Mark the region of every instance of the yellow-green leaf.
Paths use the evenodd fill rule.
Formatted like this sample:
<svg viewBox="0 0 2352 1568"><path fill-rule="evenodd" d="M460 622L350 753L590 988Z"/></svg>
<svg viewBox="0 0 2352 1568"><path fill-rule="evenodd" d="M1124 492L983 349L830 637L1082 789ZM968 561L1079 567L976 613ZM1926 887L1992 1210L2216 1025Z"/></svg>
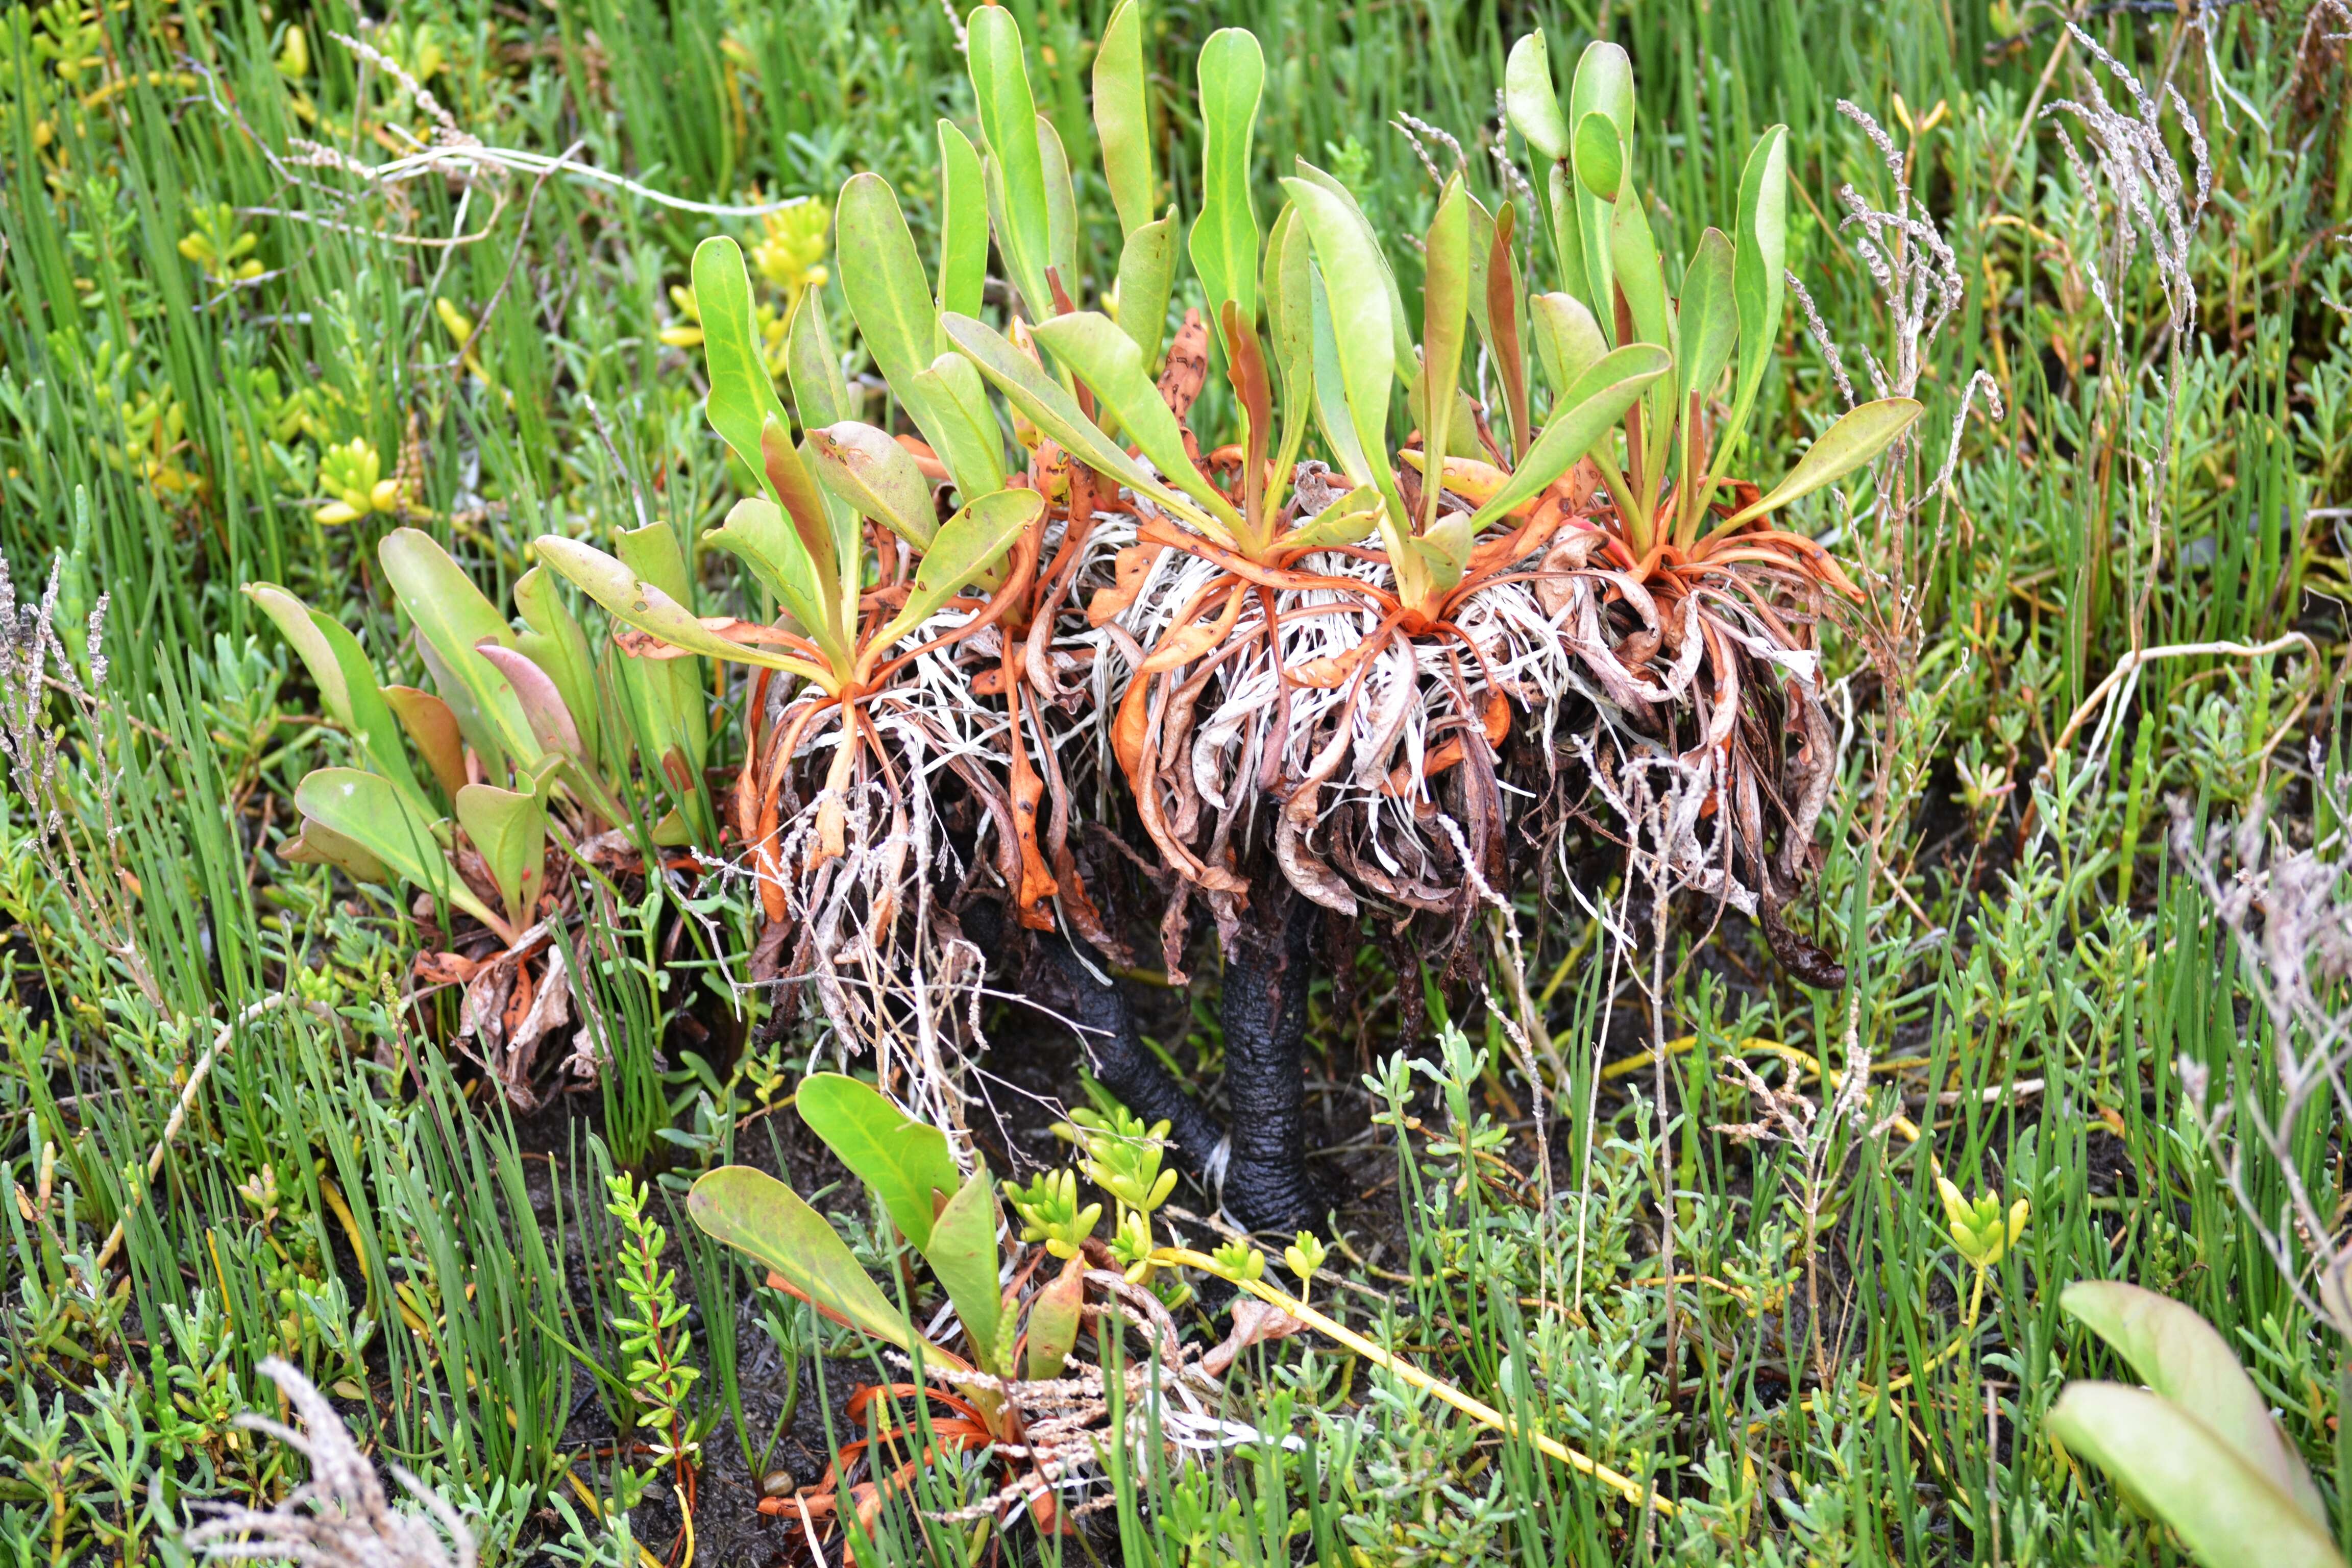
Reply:
<svg viewBox="0 0 2352 1568"><path fill-rule="evenodd" d="M741 1252L791 1283L814 1305L877 1340L911 1353L918 1338L901 1312L882 1294L828 1223L779 1179L751 1167L730 1164L708 1173L697 1181L688 1198L688 1214L706 1235Z"/></svg>
<svg viewBox="0 0 2352 1568"><path fill-rule="evenodd" d="M1544 36L1539 30L1518 38L1506 62L1504 95L1506 110L1511 126L1519 132L1532 151L1546 162L1556 162L1570 156L1569 131L1554 89Z"/></svg>
<svg viewBox="0 0 2352 1568"><path fill-rule="evenodd" d="M1850 411L1818 439L1790 473L1773 489L1722 524L1719 532L1773 511L1842 478L1873 460L1919 417L1923 405L1910 398L1890 398L1864 404Z"/></svg>
<svg viewBox="0 0 2352 1568"><path fill-rule="evenodd" d="M1200 475L1189 458L1181 426L1160 395L1133 341L1107 318L1096 312L1076 311L1036 325L1034 335L1093 391L1099 405L1114 416L1126 436L1161 473L1212 513L1230 531L1241 528L1240 513Z"/></svg>
<svg viewBox="0 0 2352 1568"><path fill-rule="evenodd" d="M929 1250L937 1204L959 1191L964 1179L952 1155L944 1131L914 1119L868 1084L839 1073L819 1073L802 1079L794 1103L803 1121L881 1201L899 1232L919 1251Z"/></svg>
<svg viewBox="0 0 2352 1568"><path fill-rule="evenodd" d="M1213 33L1202 47L1197 66L1203 133L1202 209L1191 231L1189 250L1207 296L1207 318L1222 331L1222 306L1228 299L1236 302L1244 321L1255 321L1257 296L1256 272L1261 237L1251 191L1251 142L1265 76L1264 55L1254 33L1232 26Z"/></svg>
<svg viewBox="0 0 2352 1568"><path fill-rule="evenodd" d="M1555 402L1552 414L1508 481L1479 509L1473 520L1474 533L1538 494L1600 444L1638 396L1673 367L1670 354L1654 344L1632 344L1609 353L1589 367Z"/></svg>
<svg viewBox="0 0 2352 1568"><path fill-rule="evenodd" d="M1156 197L1142 45L1142 14L1137 0L1120 0L1103 31L1092 71L1093 115L1102 153L1105 174L1124 237L1130 239L1139 228L1151 221ZM977 310L959 310L960 313L977 314ZM1156 353L1156 346L1147 346L1147 355Z"/></svg>
<svg viewBox="0 0 2352 1568"><path fill-rule="evenodd" d="M877 649L887 649L919 626L967 584L990 573L1044 510L1044 500L1035 490L1007 489L984 496L964 507L943 523L919 563L906 604L870 645Z"/></svg>
<svg viewBox="0 0 2352 1568"><path fill-rule="evenodd" d="M980 156L961 130L943 118L936 125L940 163L940 247L937 308L940 312L978 313L983 298L989 237L989 217L985 183Z"/></svg>

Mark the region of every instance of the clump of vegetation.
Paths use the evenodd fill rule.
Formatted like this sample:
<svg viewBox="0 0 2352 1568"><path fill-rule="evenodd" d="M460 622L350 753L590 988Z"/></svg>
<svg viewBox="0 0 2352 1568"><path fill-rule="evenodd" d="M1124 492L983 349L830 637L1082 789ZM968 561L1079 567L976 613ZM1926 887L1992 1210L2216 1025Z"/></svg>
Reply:
<svg viewBox="0 0 2352 1568"><path fill-rule="evenodd" d="M2044 12L1654 6L1514 26L1494 12L1315 6L1234 19L1129 0L1062 12L916 5L352 8L29 6L0 22L0 753L1 1554L12 1561L814 1562L2331 1562L2346 1554L2342 652L2352 276L2340 5Z"/></svg>

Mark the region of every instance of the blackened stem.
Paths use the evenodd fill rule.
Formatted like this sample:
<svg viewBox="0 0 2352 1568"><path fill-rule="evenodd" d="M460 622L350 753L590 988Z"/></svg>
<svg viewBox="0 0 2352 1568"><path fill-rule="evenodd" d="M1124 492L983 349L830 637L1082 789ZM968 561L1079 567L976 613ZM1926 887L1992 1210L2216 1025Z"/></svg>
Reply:
<svg viewBox="0 0 2352 1568"><path fill-rule="evenodd" d="M1082 961L1068 939L1055 933L1041 933L1038 942L1076 998L1072 1022L1077 1025L1091 1072L1114 1096L1148 1123L1165 1120L1171 1123L1171 1150L1178 1168L1197 1179L1203 1175L1207 1160L1221 1141L1222 1131L1198 1101L1186 1095L1157 1056L1143 1043L1126 994L1090 949Z"/></svg>
<svg viewBox="0 0 2352 1568"><path fill-rule="evenodd" d="M1315 1221L1321 1209L1306 1169L1304 1145L1303 1044L1312 970L1311 942L1318 906L1286 890L1281 903L1260 923L1247 922L1234 933L1225 959L1222 1006L1232 1147L1223 1194L1225 1210L1252 1230L1284 1229Z"/></svg>

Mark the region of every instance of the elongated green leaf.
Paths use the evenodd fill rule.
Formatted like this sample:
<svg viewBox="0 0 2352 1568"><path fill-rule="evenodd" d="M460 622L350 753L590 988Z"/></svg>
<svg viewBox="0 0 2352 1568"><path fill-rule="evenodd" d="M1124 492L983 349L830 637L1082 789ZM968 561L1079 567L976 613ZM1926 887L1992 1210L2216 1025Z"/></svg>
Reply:
<svg viewBox="0 0 2352 1568"><path fill-rule="evenodd" d="M1116 417L1127 437L1161 473L1213 513L1229 531L1241 528L1240 513L1199 474L1187 453L1181 426L1157 390L1134 343L1110 320L1095 312L1076 311L1037 325L1035 338L1091 388L1099 405Z"/></svg>
<svg viewBox="0 0 2352 1568"><path fill-rule="evenodd" d="M1116 285L1117 319L1122 330L1140 349L1147 367L1155 367L1159 359L1174 275L1176 216L1172 205L1164 216L1136 227L1129 234L1122 247Z"/></svg>
<svg viewBox="0 0 2352 1568"><path fill-rule="evenodd" d="M985 182L980 156L962 131L944 118L936 122L940 162L940 202L937 310L977 314L983 298L989 236L989 216Z"/></svg>
<svg viewBox="0 0 2352 1568"><path fill-rule="evenodd" d="M1419 370L1414 341L1401 290L1373 227L1351 192L1335 177L1301 158L1295 160L1296 178L1314 184L1336 199L1377 265L1379 287L1384 291L1389 306L1391 373L1411 391L1417 383Z"/></svg>
<svg viewBox="0 0 2352 1568"><path fill-rule="evenodd" d="M1742 173L1733 283L1739 327L1739 364L1733 416L1724 447L1744 426L1779 334L1785 289L1788 130L1779 124L1768 130L1752 150Z"/></svg>
<svg viewBox="0 0 2352 1568"><path fill-rule="evenodd" d="M1663 271L1650 222L1637 199L1614 204L1608 230L1614 285L1625 297L1636 340L1671 348L1675 346Z"/></svg>
<svg viewBox="0 0 2352 1568"><path fill-rule="evenodd" d="M1346 376L1340 362L1329 299L1321 273L1309 267L1309 290L1314 338L1314 392L1317 426L1352 486L1376 487L1372 466L1360 442L1349 408Z"/></svg>
<svg viewBox="0 0 2352 1568"><path fill-rule="evenodd" d="M732 238L715 235L698 245L692 265L696 303L701 319L706 374L710 388L706 404L707 418L722 439L754 474L761 473L760 434L766 417L786 418L759 350L750 286L740 250Z"/></svg>
<svg viewBox="0 0 2352 1568"><path fill-rule="evenodd" d="M670 646L709 657L793 672L815 679L821 674L806 663L763 648L730 643L703 627L686 607L653 584L640 580L625 563L582 542L549 535L535 542L541 559L621 621ZM772 506L762 501L738 502L738 510L751 506Z"/></svg>
<svg viewBox="0 0 2352 1568"><path fill-rule="evenodd" d="M961 497L966 500L1001 489L1004 480L1003 438L978 372L950 342L951 345L913 378L907 404L950 476Z"/></svg>
<svg viewBox="0 0 2352 1568"><path fill-rule="evenodd" d="M1621 46L1598 39L1584 49L1572 79L1566 120L1570 127L1581 127L1587 115L1601 111L1618 130L1617 157L1621 195L1623 171L1633 167L1635 91L1631 58ZM1613 273L1609 239L1610 204L1586 189L1584 173L1580 167L1571 197L1577 218L1578 244L1585 268L1583 299L1607 330L1611 328ZM1570 152L1572 162L1581 158L1581 142Z"/></svg>
<svg viewBox="0 0 2352 1568"><path fill-rule="evenodd" d="M1537 495L1599 445L1641 394L1672 369L1671 355L1655 344L1631 344L1602 356L1557 399L1550 417L1507 482L1477 510L1471 522L1474 532Z"/></svg>
<svg viewBox="0 0 2352 1568"><path fill-rule="evenodd" d="M1530 301L1530 315L1539 356L1544 361L1548 381L1557 395L1563 393L1607 352L1607 342L1591 310L1570 294L1554 292L1534 296Z"/></svg>
<svg viewBox="0 0 2352 1568"><path fill-rule="evenodd" d="M944 1131L910 1117L874 1088L840 1073L819 1073L803 1079L794 1101L802 1118L854 1173L878 1196L898 1228L919 1251L929 1251L937 1205L956 1194L964 1184Z"/></svg>
<svg viewBox="0 0 2352 1568"><path fill-rule="evenodd" d="M1213 34L1202 46L1197 67L1203 134L1202 210L1191 232L1189 252L1207 296L1207 315L1213 324L1222 322L1222 307L1228 299L1236 302L1244 320L1254 322L1257 306L1257 266L1261 238L1250 184L1250 147L1265 76L1264 57L1255 36L1244 29L1229 27Z"/></svg>
<svg viewBox="0 0 2352 1568"><path fill-rule="evenodd" d="M552 574L535 564L516 584L513 594L517 608L532 633L518 639L518 648L551 679L574 727L583 756L602 758L617 771L619 758L604 758L601 705L595 666L583 629L567 605Z"/></svg>
<svg viewBox="0 0 2352 1568"><path fill-rule="evenodd" d="M1910 398L1889 398L1864 404L1848 412L1808 449L1794 469L1767 494L1720 525L1719 532L1770 512L1841 479L1872 460L1918 418L1923 405Z"/></svg>
<svg viewBox="0 0 2352 1568"><path fill-rule="evenodd" d="M1596 110L1584 114L1576 127L1574 165L1579 184L1585 192L1601 201L1613 204L1618 200L1624 171L1624 152L1614 124L1605 113Z"/></svg>
<svg viewBox="0 0 2352 1568"><path fill-rule="evenodd" d="M1570 132L1554 89L1544 36L1540 30L1521 37L1511 50L1505 68L1505 107L1510 124L1523 136L1533 152L1549 163L1570 157Z"/></svg>
<svg viewBox="0 0 2352 1568"><path fill-rule="evenodd" d="M501 892L509 921L519 929L530 924L542 888L548 816L542 798L535 793L518 793L478 783L459 790L455 805L456 816Z"/></svg>
<svg viewBox="0 0 2352 1568"><path fill-rule="evenodd" d="M835 659L846 657L846 644L841 637L833 608L819 594L808 572L805 548L780 508L766 499L751 496L731 507L722 526L707 532L703 541L740 559L802 630Z"/></svg>
<svg viewBox="0 0 2352 1568"><path fill-rule="evenodd" d="M461 688L484 725L486 735L473 737L478 752L487 738L492 749L483 759L495 769L509 757L521 766L535 761L541 751L508 681L474 650L485 639L513 646L513 630L451 557L430 536L413 527L389 532L378 545L379 561L401 604L442 667Z"/></svg>
<svg viewBox="0 0 2352 1568"><path fill-rule="evenodd" d="M1471 288L1468 199L1458 174L1447 181L1425 240L1424 340L1422 374L1418 395L1424 450L1442 456L1447 451L1465 340ZM1424 512L1421 523L1424 532L1437 525L1442 484L1423 486Z"/></svg>
<svg viewBox="0 0 2352 1568"><path fill-rule="evenodd" d="M1120 0L1104 28L1092 70L1093 116L1102 151L1105 174L1124 237L1131 239L1138 228L1151 221L1156 196L1142 44L1142 14L1137 0ZM1146 345L1147 356L1156 354L1156 345ZM959 313L977 314L977 309L959 309Z"/></svg>
<svg viewBox="0 0 2352 1568"><path fill-rule="evenodd" d="M1047 192L1035 130L1036 108L1026 72L1019 27L1010 9L985 5L973 10L967 20L967 62L993 180L997 183L1003 223L999 230L999 245L1032 321L1051 316L1054 307L1045 275L1051 253Z"/></svg>
<svg viewBox="0 0 2352 1568"><path fill-rule="evenodd" d="M967 584L991 572L1044 510L1044 499L1034 490L1008 489L982 497L960 510L940 526L931 546L920 558L908 599L898 614L874 639L873 647L886 650L925 622Z"/></svg>
<svg viewBox="0 0 2352 1568"><path fill-rule="evenodd" d="M856 258L842 268L844 292L861 336L891 388L904 400L908 383L934 356L938 317L916 248L894 191L882 176L863 172L843 185L836 211L837 241L845 257Z"/></svg>
<svg viewBox="0 0 2352 1568"><path fill-rule="evenodd" d="M2126 1360L2143 1383L2194 1416L2297 1506L2314 1526L2324 1531L2327 1525L2326 1509L2299 1453L2286 1440L2264 1400L2221 1335L2195 1310L2158 1293L2119 1281L2084 1281L2070 1286L2060 1295L2061 1309L2090 1328Z"/></svg>
<svg viewBox="0 0 2352 1568"><path fill-rule="evenodd" d="M978 1365L999 1375L1010 1375L1011 1334L999 1279L998 1212L995 1187L983 1163L952 1195L938 1215L925 1257L955 1308Z"/></svg>
<svg viewBox="0 0 2352 1568"><path fill-rule="evenodd" d="M909 454L887 434L868 425L846 421L810 432L813 464L820 479L836 496L861 514L887 526L920 550L927 547L938 526L929 483Z"/></svg>
<svg viewBox="0 0 2352 1568"><path fill-rule="evenodd" d="M944 324L949 338L1024 417L1081 462L1145 494L1200 531L1229 544L1233 535L1211 516L1143 468L1084 416L1074 398L1034 361L983 322L960 316L946 317Z"/></svg>
<svg viewBox="0 0 2352 1568"><path fill-rule="evenodd" d="M1580 196L1568 163L1553 163L1547 183L1547 204L1562 289L1591 309L1591 275L1583 253L1579 206Z"/></svg>
<svg viewBox="0 0 2352 1568"><path fill-rule="evenodd" d="M1047 226L1047 263L1054 270L1048 280L1049 297L1044 311L1048 315L1059 308L1049 293L1054 280L1057 278L1064 291L1075 296L1079 285L1076 259L1078 220L1076 197L1068 160L1058 132L1050 119L1041 113L1036 118L1036 131L1046 205Z"/></svg>
<svg viewBox="0 0 2352 1568"><path fill-rule="evenodd" d="M1315 374L1315 316L1311 242L1297 217L1296 206L1286 203L1269 232L1264 289L1269 324L1269 344L1278 381L1281 436L1274 469L1277 484L1287 484L1313 409Z"/></svg>
<svg viewBox="0 0 2352 1568"><path fill-rule="evenodd" d="M826 1220L779 1180L750 1166L723 1166L698 1178L688 1197L688 1214L706 1235L743 1253L791 1283L815 1306L886 1343L911 1352L917 1337L902 1314L877 1289Z"/></svg>
<svg viewBox="0 0 2352 1568"><path fill-rule="evenodd" d="M330 718L347 731L356 732L346 684L339 661L308 605L298 596L272 582L252 582L243 585L243 593L265 612L297 652L318 690Z"/></svg>
<svg viewBox="0 0 2352 1568"><path fill-rule="evenodd" d="M691 660L621 659L622 679L636 720L639 753L656 765L651 769L694 839L708 845L716 837L716 822L707 793L698 785L709 765L709 716L699 667ZM637 580L667 595L681 610L691 615L693 583L680 539L671 524L656 522L617 533L614 547L620 564ZM657 842L664 828L656 824Z"/></svg>
<svg viewBox="0 0 2352 1568"><path fill-rule="evenodd" d="M782 505L802 553L798 569L809 574L818 601L827 607L827 620L832 619L843 574L844 552L841 542L833 537L833 525L817 480L801 458L782 420L771 415L761 429L760 449L762 471L770 493Z"/></svg>
<svg viewBox="0 0 2352 1568"><path fill-rule="evenodd" d="M1739 330L1733 293L1733 257L1731 242L1718 228L1706 228L1684 276L1675 328L1678 353L1677 403L1695 394L1704 397L1710 394L1729 363Z"/></svg>
<svg viewBox="0 0 2352 1568"><path fill-rule="evenodd" d="M1283 182L1309 237L1324 286L1332 337L1349 424L1372 482L1379 486L1400 533L1411 531L1387 458L1388 386L1393 372L1393 340L1389 333L1378 250L1349 208L1324 186L1304 177Z"/></svg>
<svg viewBox="0 0 2352 1568"><path fill-rule="evenodd" d="M2089 1459L2123 1483L2142 1505L2173 1528L2208 1568L2344 1568L2326 1531L2315 1526L2293 1500L2189 1411L2156 1393L2104 1382L2070 1383L2047 1418L2046 1428L2073 1452Z"/></svg>
<svg viewBox="0 0 2352 1568"><path fill-rule="evenodd" d="M797 416L803 426L825 425L853 416L857 406L843 373L840 352L835 342L825 315L822 288L803 289L788 321L786 338L786 369Z"/></svg>
<svg viewBox="0 0 2352 1568"><path fill-rule="evenodd" d="M346 768L326 768L311 772L297 785L296 805L304 815L360 847L405 879L470 914L510 941L513 931L508 922L472 892L450 867L427 822L408 809L389 782L378 775Z"/></svg>

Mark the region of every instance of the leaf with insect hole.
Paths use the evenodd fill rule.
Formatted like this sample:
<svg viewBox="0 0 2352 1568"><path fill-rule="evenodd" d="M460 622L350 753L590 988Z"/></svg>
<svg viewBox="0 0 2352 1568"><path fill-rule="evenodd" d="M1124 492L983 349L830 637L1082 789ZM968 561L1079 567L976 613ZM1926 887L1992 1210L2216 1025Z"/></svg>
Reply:
<svg viewBox="0 0 2352 1568"><path fill-rule="evenodd" d="M885 431L856 421L845 421L810 432L810 454L818 478L836 498L904 538L919 551L927 548L938 527L930 487L911 455Z"/></svg>
<svg viewBox="0 0 2352 1568"><path fill-rule="evenodd" d="M990 573L1044 510L1044 498L1027 489L1007 489L984 496L963 508L943 523L919 564L905 606L874 639L874 647L887 648L919 627L966 585Z"/></svg>

